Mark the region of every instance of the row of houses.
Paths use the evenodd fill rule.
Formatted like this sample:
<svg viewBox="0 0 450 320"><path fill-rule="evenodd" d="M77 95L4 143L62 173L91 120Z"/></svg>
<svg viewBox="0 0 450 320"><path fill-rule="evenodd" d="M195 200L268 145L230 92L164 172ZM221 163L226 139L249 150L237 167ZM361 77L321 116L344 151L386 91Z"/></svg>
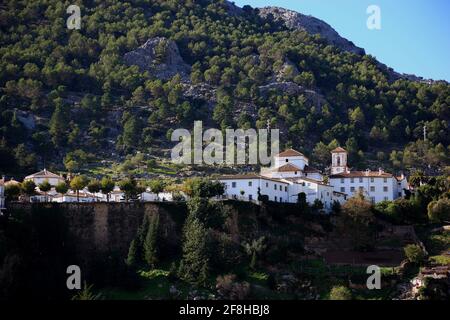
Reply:
<svg viewBox="0 0 450 320"><path fill-rule="evenodd" d="M272 167L261 169L259 174L254 173L241 175L222 176L217 179L225 184L225 192L227 196L249 201L254 201L260 195L266 195L270 201L292 203L297 202L299 193L304 193L308 203L312 204L317 201L321 202L326 212L330 211L334 202L344 203L349 198L360 192L373 203L390 200L394 200L405 195L405 191L409 188L405 175L398 176L385 172L381 169L374 171L369 170L361 171L352 171L347 164L348 154L346 150L340 147L331 151L332 158L331 173L326 182L323 174L318 170L310 166L308 157L293 149L286 150L275 156Z"/></svg>
<svg viewBox="0 0 450 320"><path fill-rule="evenodd" d="M274 157L273 165L268 168L262 168L259 173L220 176L214 179L224 184L225 188L224 197L248 201L258 202L259 196L266 196L269 201L285 203L296 203L300 194L304 194L307 202L313 204L320 201L325 212L330 212L334 202L344 203L349 198L357 193L361 193L374 204L381 201L394 200L405 195L408 185L405 175L398 176L385 172L381 169L377 170L353 171L347 165L348 154L345 149L339 147L331 151L332 158L331 173L327 178L318 170L311 166L307 157L300 152L292 149L285 150ZM106 201L119 202L124 201L124 193L117 187L108 195L101 193L90 193L86 188L77 193L70 191L65 194L60 194L53 188L48 192L43 192L37 187L36 194L30 197L31 202L93 202ZM65 181L64 177L44 169L27 177L23 180L32 180L37 186L47 180L52 186ZM168 192L156 194L147 188L140 196L140 201L173 201L173 194ZM0 182L0 209L4 207L4 187L9 184L20 183L12 179L6 183L3 178Z"/></svg>

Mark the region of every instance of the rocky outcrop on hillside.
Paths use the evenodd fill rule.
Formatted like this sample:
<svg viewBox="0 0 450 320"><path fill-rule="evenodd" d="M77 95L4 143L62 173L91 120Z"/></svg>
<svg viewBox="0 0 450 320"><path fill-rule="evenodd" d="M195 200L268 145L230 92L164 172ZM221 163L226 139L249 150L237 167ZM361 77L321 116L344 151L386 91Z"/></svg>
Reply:
<svg viewBox="0 0 450 320"><path fill-rule="evenodd" d="M178 47L175 42L163 37L150 38L141 46L135 50L132 51L125 54L123 58L124 62L128 65L137 65L141 71L148 71L153 76L160 79L167 80L178 74L183 78L188 78L191 69L189 65L185 63L179 52Z"/></svg>
<svg viewBox="0 0 450 320"><path fill-rule="evenodd" d="M365 53L364 49L358 47L352 42L342 37L329 25L323 21L314 17L305 15L294 11L278 7L265 7L259 9L259 15L264 18L271 16L276 20L281 20L288 29L301 29L311 34L318 34L331 44L345 51L348 51L360 55L364 55Z"/></svg>

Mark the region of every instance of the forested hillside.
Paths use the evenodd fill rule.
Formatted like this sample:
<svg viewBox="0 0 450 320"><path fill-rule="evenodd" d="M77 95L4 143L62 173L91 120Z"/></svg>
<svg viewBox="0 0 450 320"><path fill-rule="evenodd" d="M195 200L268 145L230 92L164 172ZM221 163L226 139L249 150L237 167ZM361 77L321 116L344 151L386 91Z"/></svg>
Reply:
<svg viewBox="0 0 450 320"><path fill-rule="evenodd" d="M447 82L423 82L400 79L394 81L374 57L344 51L329 44L326 40L302 30L289 29L269 15L263 19L255 8L245 7L241 10L227 2L211 0L133 1L103 0L80 1L81 13L81 30L70 30L66 27L67 9L71 1L47 0L22 1L4 0L0 6L0 91L0 174L23 174L42 166L59 170L78 171L93 167L110 167L128 160L129 166L115 166L119 172L142 166L144 171L155 163L154 157L169 156L164 150L173 146L167 137L174 128L191 128L194 120L204 120L206 125L222 128L265 128L269 122L271 127L280 129L283 146L292 146L310 156L317 166L323 168L329 163L329 150L340 144L349 151L351 166L364 168L382 165L395 171L419 168L438 170L448 164L449 153L450 87ZM423 134L425 125L427 133L425 142Z"/></svg>

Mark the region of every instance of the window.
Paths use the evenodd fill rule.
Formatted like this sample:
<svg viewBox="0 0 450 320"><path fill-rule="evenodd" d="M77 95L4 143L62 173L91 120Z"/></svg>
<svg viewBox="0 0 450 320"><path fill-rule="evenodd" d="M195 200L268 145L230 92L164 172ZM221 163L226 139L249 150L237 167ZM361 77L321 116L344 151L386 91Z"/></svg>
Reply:
<svg viewBox="0 0 450 320"><path fill-rule="evenodd" d="M341 187L340 190L340 192L345 193L345 187Z"/></svg>
<svg viewBox="0 0 450 320"><path fill-rule="evenodd" d="M266 183L266 187L267 189L269 185L267 181Z"/></svg>
<svg viewBox="0 0 450 320"><path fill-rule="evenodd" d="M287 192L287 187L285 187L285 192Z"/></svg>
<svg viewBox="0 0 450 320"><path fill-rule="evenodd" d="M236 182L232 182L232 188L236 188Z"/></svg>
<svg viewBox="0 0 450 320"><path fill-rule="evenodd" d="M354 178L351 178L350 182L353 183L354 183Z"/></svg>
<svg viewBox="0 0 450 320"><path fill-rule="evenodd" d="M282 191L282 185L279 185L279 190Z"/></svg>
<svg viewBox="0 0 450 320"><path fill-rule="evenodd" d="M283 199L281 198L283 197L280 197L280 201L281 203Z"/></svg>
<svg viewBox="0 0 450 320"><path fill-rule="evenodd" d="M350 191L353 192L355 192L355 187L350 187Z"/></svg>
<svg viewBox="0 0 450 320"><path fill-rule="evenodd" d="M375 192L375 186L371 186L370 189L371 192Z"/></svg>
<svg viewBox="0 0 450 320"><path fill-rule="evenodd" d="M375 204L375 197L371 197L371 203L374 204Z"/></svg>
<svg viewBox="0 0 450 320"><path fill-rule="evenodd" d="M383 189L384 192L388 192L388 187L386 186L384 186Z"/></svg>
<svg viewBox="0 0 450 320"><path fill-rule="evenodd" d="M341 183L345 183L345 179L343 178L341 178Z"/></svg>
<svg viewBox="0 0 450 320"><path fill-rule="evenodd" d="M384 197L384 201L388 201L388 197Z"/></svg>
<svg viewBox="0 0 450 320"><path fill-rule="evenodd" d="M248 184L249 187L253 186L252 185L252 181L249 181Z"/></svg>
<svg viewBox="0 0 450 320"><path fill-rule="evenodd" d="M276 203L278 200L276 195L274 198Z"/></svg>
<svg viewBox="0 0 450 320"><path fill-rule="evenodd" d="M387 183L387 178L382 179L384 180L384 183Z"/></svg>
<svg viewBox="0 0 450 320"><path fill-rule="evenodd" d="M295 171L295 175L297 175L297 171Z"/></svg>
<svg viewBox="0 0 450 320"><path fill-rule="evenodd" d="M289 160L287 159L284 161L289 162Z"/></svg>
<svg viewBox="0 0 450 320"><path fill-rule="evenodd" d="M374 181L374 178L372 176L370 180L373 184Z"/></svg>
<svg viewBox="0 0 450 320"><path fill-rule="evenodd" d="M361 176L359 179L360 184L361 183L363 182L363 178Z"/></svg>
<svg viewBox="0 0 450 320"><path fill-rule="evenodd" d="M253 199L253 197L250 193L249 198L249 200L252 201Z"/></svg>
<svg viewBox="0 0 450 320"><path fill-rule="evenodd" d="M277 190L277 186L278 185L274 184L274 190Z"/></svg>

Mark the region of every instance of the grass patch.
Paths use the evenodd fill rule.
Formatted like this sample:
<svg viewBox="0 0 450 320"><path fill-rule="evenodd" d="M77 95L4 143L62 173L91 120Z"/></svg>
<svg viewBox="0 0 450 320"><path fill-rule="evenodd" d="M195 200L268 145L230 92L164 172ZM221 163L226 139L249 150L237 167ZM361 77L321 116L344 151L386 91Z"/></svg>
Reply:
<svg viewBox="0 0 450 320"><path fill-rule="evenodd" d="M439 265L446 266L446 265L450 265L450 256L446 255L439 255L435 256L431 256L429 259L430 261Z"/></svg>

